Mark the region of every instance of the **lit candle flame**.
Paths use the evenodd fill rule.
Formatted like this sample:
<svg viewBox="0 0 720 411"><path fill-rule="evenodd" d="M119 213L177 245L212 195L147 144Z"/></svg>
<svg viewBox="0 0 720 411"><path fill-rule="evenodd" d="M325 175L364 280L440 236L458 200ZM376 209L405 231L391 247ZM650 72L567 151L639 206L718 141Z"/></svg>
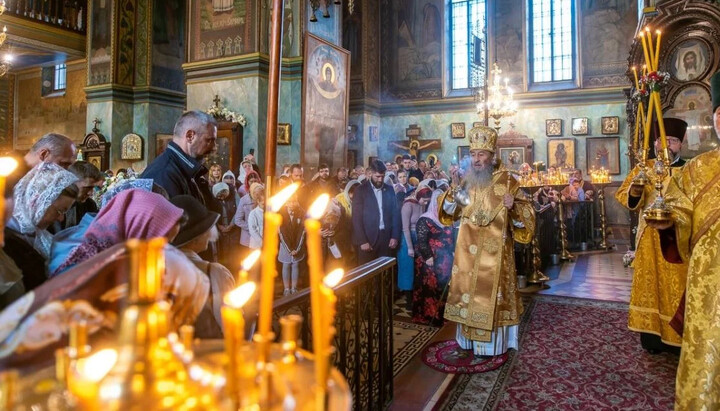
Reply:
<svg viewBox="0 0 720 411"><path fill-rule="evenodd" d="M309 217L316 220L321 218L325 211L329 202L329 194L322 194L313 202L309 209L308 214Z"/></svg>
<svg viewBox="0 0 720 411"><path fill-rule="evenodd" d="M7 176L13 172L16 168L18 166L18 162L14 158L10 157L0 157L0 176Z"/></svg>
<svg viewBox="0 0 720 411"><path fill-rule="evenodd" d="M658 35L662 34L661 33L661 30L657 30L654 32Z"/></svg>
<svg viewBox="0 0 720 411"><path fill-rule="evenodd" d="M105 349L83 359L78 359L76 363L76 369L83 381L86 381L96 383L103 379L116 363L118 356L117 350L112 349Z"/></svg>
<svg viewBox="0 0 720 411"><path fill-rule="evenodd" d="M224 298L225 304L234 308L241 308L248 301L255 291L257 285L253 282L247 282L226 294Z"/></svg>
<svg viewBox="0 0 720 411"><path fill-rule="evenodd" d="M243 270L248 271L251 269L260 257L261 255L261 251L262 250L259 249L255 250L251 253L243 260L241 265Z"/></svg>
<svg viewBox="0 0 720 411"><path fill-rule="evenodd" d="M282 190L272 197L269 201L270 208L269 208L271 212L277 213L280 209L285 203L296 191L299 187L299 184L293 183Z"/></svg>
<svg viewBox="0 0 720 411"><path fill-rule="evenodd" d="M339 268L334 270L328 274L324 277L323 282L326 286L330 288L334 288L342 279L344 275L344 270L341 268Z"/></svg>

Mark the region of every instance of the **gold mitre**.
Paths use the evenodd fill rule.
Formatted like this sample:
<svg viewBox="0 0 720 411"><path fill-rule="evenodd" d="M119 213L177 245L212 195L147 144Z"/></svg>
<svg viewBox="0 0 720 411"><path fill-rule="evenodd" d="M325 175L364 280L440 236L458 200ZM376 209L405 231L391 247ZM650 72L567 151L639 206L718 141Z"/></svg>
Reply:
<svg viewBox="0 0 720 411"><path fill-rule="evenodd" d="M496 131L492 128L485 126L474 126L468 133L469 142L470 146L470 150L485 150L495 154L496 148L496 144L498 136Z"/></svg>

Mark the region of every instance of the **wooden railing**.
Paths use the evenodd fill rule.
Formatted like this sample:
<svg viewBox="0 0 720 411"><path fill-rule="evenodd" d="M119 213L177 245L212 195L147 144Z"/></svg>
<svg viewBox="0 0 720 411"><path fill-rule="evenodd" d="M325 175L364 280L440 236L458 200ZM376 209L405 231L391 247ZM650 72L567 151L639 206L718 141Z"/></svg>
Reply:
<svg viewBox="0 0 720 411"><path fill-rule="evenodd" d="M5 0L5 13L11 15L22 18L41 22L77 32L85 33L87 25L87 0Z"/></svg>
<svg viewBox="0 0 720 411"><path fill-rule="evenodd" d="M354 410L383 410L389 406L393 396L393 314L392 310L394 281L397 267L395 258L382 257L359 267L347 273L342 283L334 288L338 299L335 323L336 332L334 343L336 350L334 364L345 377L353 393ZM273 309L276 320L287 314L300 314L304 318L301 334L301 342L303 347L312 351L311 313L309 288L295 294L276 300ZM275 320L276 335L279 335L279 323Z"/></svg>

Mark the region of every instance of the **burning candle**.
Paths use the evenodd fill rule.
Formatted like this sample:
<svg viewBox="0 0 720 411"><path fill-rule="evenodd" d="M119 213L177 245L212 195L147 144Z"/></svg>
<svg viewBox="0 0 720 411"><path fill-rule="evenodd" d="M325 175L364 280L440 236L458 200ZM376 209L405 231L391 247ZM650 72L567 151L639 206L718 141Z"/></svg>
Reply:
<svg viewBox="0 0 720 411"><path fill-rule="evenodd" d="M236 401L240 399L237 397L239 388L238 382L239 378L239 357L238 352L244 343L244 332L245 324L242 307L244 306L256 290L256 284L253 282L247 282L226 294L223 300L223 304L221 310L225 346L228 357L227 384L228 395Z"/></svg>
<svg viewBox="0 0 720 411"><path fill-rule="evenodd" d="M648 47L645 36L645 32L641 31L639 34L640 39L643 49L645 60L648 64L652 64L652 59L651 61L650 56L648 51ZM644 65L643 68L647 70L647 65Z"/></svg>
<svg viewBox="0 0 720 411"><path fill-rule="evenodd" d="M276 258L278 251L278 231L282 221L282 217L278 212L284 204L295 192L300 186L296 183L284 188L268 201L268 208L265 213L264 222L263 267L262 265L260 308L258 324L259 334L264 338L268 338L270 333L272 318L272 309L275 275L276 277Z"/></svg>
<svg viewBox="0 0 720 411"><path fill-rule="evenodd" d="M14 171L18 164L14 158L10 157L2 157L0 160L0 246L4 245L4 234L5 212L5 195L4 195L6 180L7 176Z"/></svg>
<svg viewBox="0 0 720 411"><path fill-rule="evenodd" d="M261 256L261 250L257 249L252 252L242 261L241 265L241 269L238 276L238 284L243 284L247 282L249 277L248 271L251 269Z"/></svg>
<svg viewBox="0 0 720 411"><path fill-rule="evenodd" d="M637 89L639 89L639 84L636 67L634 66L632 66L631 69L633 73L635 85L636 90Z"/></svg>
<svg viewBox="0 0 720 411"><path fill-rule="evenodd" d="M321 224L319 220L324 213L329 202L329 194L322 194L313 203L309 209L305 224L308 255L308 262L310 278L312 327L313 335L313 349L316 354L320 352L322 348L320 336L322 332L321 318L322 312L320 301L319 287L322 280L323 265L321 243Z"/></svg>
<svg viewBox="0 0 720 411"><path fill-rule="evenodd" d="M73 369L68 377L68 387L72 394L77 397L84 410L99 410L98 394L100 381L107 375L114 366L118 358L118 354L116 350L110 349L104 349L92 355L82 359L77 360Z"/></svg>
<svg viewBox="0 0 720 411"><path fill-rule="evenodd" d="M656 30L657 37L656 42L656 47L654 55L653 66L655 71L657 71L658 70L659 58L661 39L661 32L660 30Z"/></svg>
<svg viewBox="0 0 720 411"><path fill-rule="evenodd" d="M656 68L653 64L655 60L655 54L653 46L653 41L652 34L649 27L645 27L646 38L649 56L649 60L647 60L647 64L649 67L649 71L652 72L656 70Z"/></svg>

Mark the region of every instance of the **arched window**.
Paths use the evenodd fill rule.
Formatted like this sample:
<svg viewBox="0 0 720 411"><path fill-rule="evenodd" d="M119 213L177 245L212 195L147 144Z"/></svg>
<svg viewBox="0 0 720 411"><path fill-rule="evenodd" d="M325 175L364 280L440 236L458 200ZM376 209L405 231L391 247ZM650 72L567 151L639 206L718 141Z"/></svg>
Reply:
<svg viewBox="0 0 720 411"><path fill-rule="evenodd" d="M531 83L543 83L575 80L576 53L575 48L575 0L529 0L529 6L528 21L530 37L530 57L531 67L530 71Z"/></svg>
<svg viewBox="0 0 720 411"><path fill-rule="evenodd" d="M486 0L451 0L450 6L451 68L451 89L465 89L477 86L473 81L483 81L484 73L487 24L486 17Z"/></svg>

